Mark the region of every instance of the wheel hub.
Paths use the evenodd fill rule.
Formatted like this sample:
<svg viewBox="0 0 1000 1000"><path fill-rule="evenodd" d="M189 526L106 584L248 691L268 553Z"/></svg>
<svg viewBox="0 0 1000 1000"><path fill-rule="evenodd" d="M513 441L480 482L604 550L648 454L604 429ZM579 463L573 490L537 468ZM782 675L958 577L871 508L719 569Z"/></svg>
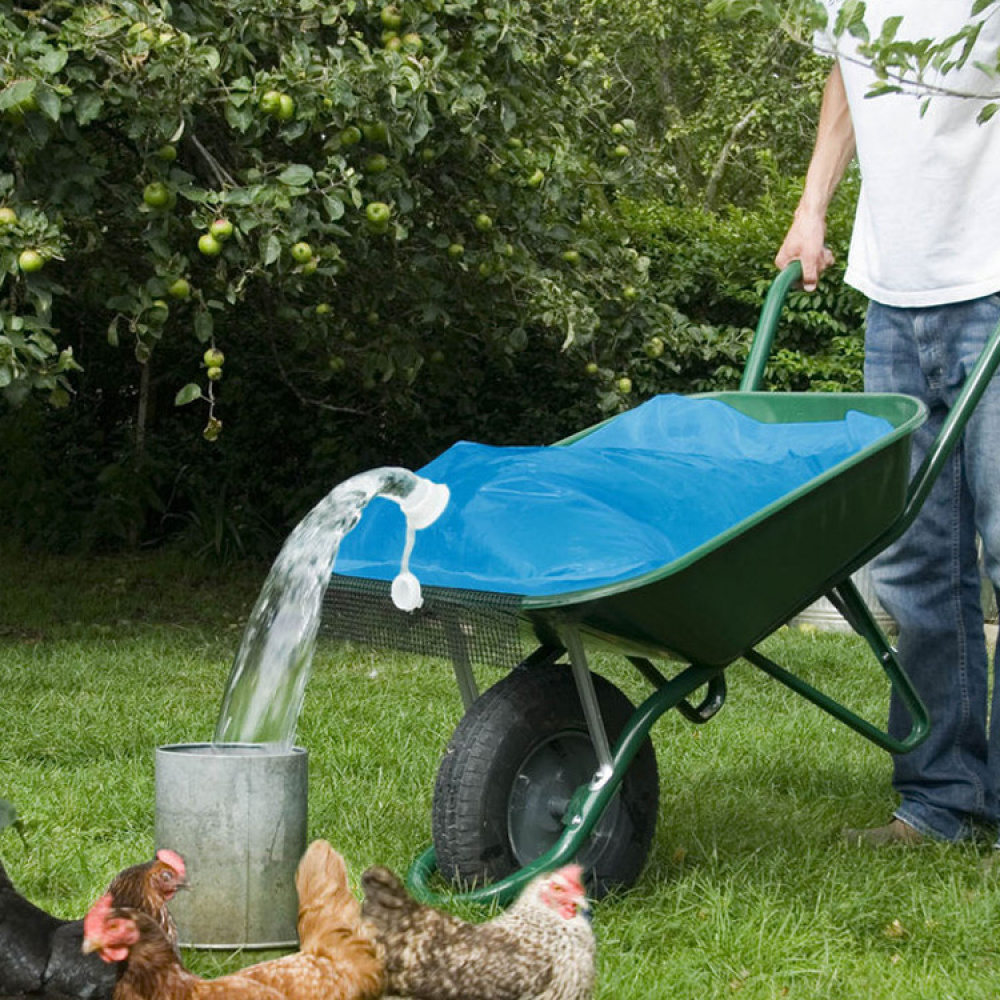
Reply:
<svg viewBox="0 0 1000 1000"><path fill-rule="evenodd" d="M589 784L598 768L597 756L589 737L584 731L566 730L550 736L535 746L526 756L514 778L508 805L508 835L512 850L519 864L523 866L536 859L555 843L564 830L563 820L574 793L580 786ZM620 804L617 794L606 809L591 835L577 856L577 860L586 867L593 866L607 845L615 827Z"/></svg>

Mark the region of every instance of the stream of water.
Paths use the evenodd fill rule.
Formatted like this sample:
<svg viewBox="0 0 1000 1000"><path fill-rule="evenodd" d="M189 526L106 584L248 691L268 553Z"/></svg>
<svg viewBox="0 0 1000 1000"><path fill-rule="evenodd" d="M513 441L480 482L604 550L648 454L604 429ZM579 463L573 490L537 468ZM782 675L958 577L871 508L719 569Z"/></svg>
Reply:
<svg viewBox="0 0 1000 1000"><path fill-rule="evenodd" d="M379 468L355 476L336 487L308 513L288 537L266 579L247 624L231 670L213 740L215 744L232 743L275 744L286 750L292 746L312 663L324 597L339 547L344 536L357 524L366 505L378 495L398 501L407 519L407 540L401 559L401 570L393 585L393 601L405 612L421 606L420 585L407 568L415 531L433 522L447 503L448 490L400 468Z"/></svg>

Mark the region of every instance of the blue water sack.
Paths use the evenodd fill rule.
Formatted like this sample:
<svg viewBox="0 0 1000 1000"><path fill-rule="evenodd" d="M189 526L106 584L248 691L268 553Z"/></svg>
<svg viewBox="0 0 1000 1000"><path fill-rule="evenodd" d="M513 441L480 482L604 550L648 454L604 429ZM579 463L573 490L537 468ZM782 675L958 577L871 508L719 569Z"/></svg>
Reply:
<svg viewBox="0 0 1000 1000"><path fill-rule="evenodd" d="M561 594L624 581L668 565L877 441L894 429L887 420L852 410L843 420L772 424L760 422L716 400L662 394L625 413L570 445L542 447L498 447L459 441L417 473L450 488L450 503L436 523L418 533L408 566L423 585L539 596ZM397 504L376 497L357 526L343 541L334 565L335 573L389 581L398 573L406 524Z"/></svg>

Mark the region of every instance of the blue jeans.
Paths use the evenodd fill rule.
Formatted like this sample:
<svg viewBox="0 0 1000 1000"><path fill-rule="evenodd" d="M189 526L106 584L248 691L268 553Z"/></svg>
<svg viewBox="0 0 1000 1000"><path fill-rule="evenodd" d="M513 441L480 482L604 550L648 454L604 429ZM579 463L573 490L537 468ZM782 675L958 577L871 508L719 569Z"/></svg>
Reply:
<svg viewBox="0 0 1000 1000"><path fill-rule="evenodd" d="M1000 588L1000 376L993 379L915 521L901 538L878 556L872 566L872 577L879 600L899 625L898 654L903 667L930 711L932 728L928 739L909 754L895 755L893 784L902 799L895 815L929 837L950 841L968 838L979 823L995 824L1000 817L1000 694L994 690L992 712L988 705L989 662L985 643L976 535L983 538L986 568L994 587ZM926 402L930 419L914 433L911 473L918 467L1000 317L1000 294L933 308L897 308L870 303L866 334L865 381L867 391L906 393ZM899 737L909 732L909 716L895 696L890 706L889 731Z"/></svg>

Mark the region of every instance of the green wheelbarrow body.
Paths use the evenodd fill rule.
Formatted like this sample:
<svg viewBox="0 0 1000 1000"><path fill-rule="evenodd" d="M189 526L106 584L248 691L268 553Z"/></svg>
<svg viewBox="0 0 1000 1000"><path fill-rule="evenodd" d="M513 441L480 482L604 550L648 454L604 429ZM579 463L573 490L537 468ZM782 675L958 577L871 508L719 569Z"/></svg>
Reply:
<svg viewBox="0 0 1000 1000"><path fill-rule="evenodd" d="M464 885L463 899L506 902L536 874L574 860L610 858L611 873L599 890L634 879L648 849L653 825L640 814L656 808L657 782L649 734L657 719L674 707L693 723L707 723L725 703L725 667L744 659L882 748L902 754L919 744L929 732L928 713L897 660L895 652L851 580L852 574L905 531L916 515L1000 361L1000 326L994 333L929 454L911 476L911 437L927 416L922 402L904 395L759 392L786 292L802 273L797 262L779 275L765 301L739 391L705 394L759 421L777 423L841 420L850 409L886 419L893 430L879 440L692 551L650 573L612 585L540 597L503 597L503 611L537 648L502 681L480 696L471 667L476 619L463 616L482 595L429 587L425 593L430 612L422 618L438 647L450 654L466 710L443 762L435 795L435 844L414 861L407 879L416 896L432 902L446 898L430 887L444 846L453 857L445 867ZM911 717L910 733L899 740L763 655L755 646L820 596L828 597L868 645ZM595 644L621 652L654 687L643 704L623 710L621 694L591 673L585 648ZM335 574L331 587L333 601L353 591L389 607L388 588ZM680 670L667 678L651 660L680 661ZM509 740L496 720L507 718L520 735ZM596 431L598 424L556 444L568 444ZM566 709L574 688L580 705ZM553 702L538 709L537 699Z"/></svg>
<svg viewBox="0 0 1000 1000"><path fill-rule="evenodd" d="M778 424L842 420L849 411L859 411L888 420L893 432L658 571L604 588L522 600L522 612L541 639L551 638L551 622L577 627L588 636L658 656L663 655L708 666L725 666L827 591L833 583L859 567L856 557L894 525L905 505L909 477L911 433L927 418L924 405L912 398L892 395L725 392L698 397L717 400L759 421ZM565 444L591 433L596 427L567 439Z"/></svg>

